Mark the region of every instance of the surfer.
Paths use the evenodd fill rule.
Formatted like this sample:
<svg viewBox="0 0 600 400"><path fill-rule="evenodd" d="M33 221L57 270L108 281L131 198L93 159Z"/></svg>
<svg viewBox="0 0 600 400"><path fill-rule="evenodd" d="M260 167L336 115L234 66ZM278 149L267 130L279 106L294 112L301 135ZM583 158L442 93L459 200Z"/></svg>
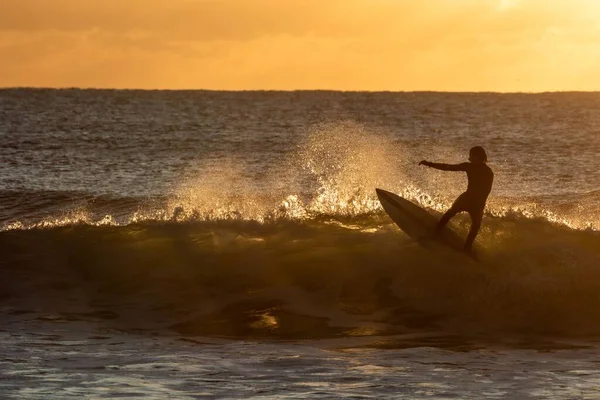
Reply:
<svg viewBox="0 0 600 400"><path fill-rule="evenodd" d="M457 164L451 164L435 163L424 160L418 164L444 171L463 171L467 173L468 181L467 190L456 199L452 206L441 218L435 228L435 233L439 233L444 228L451 218L460 212L468 212L471 218L472 224L464 246L465 253L472 253L472 246L480 228L486 201L491 190L494 176L493 172L487 164L487 155L482 146L476 146L470 149L469 158L469 162Z"/></svg>

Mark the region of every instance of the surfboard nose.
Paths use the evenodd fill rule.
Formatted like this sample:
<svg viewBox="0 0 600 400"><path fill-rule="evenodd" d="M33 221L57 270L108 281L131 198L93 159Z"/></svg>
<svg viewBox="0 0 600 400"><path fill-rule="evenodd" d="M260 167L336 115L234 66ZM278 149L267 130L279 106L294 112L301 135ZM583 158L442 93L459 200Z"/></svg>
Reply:
<svg viewBox="0 0 600 400"><path fill-rule="evenodd" d="M385 189L376 188L376 193L381 202L382 199L389 199L391 192L384 190Z"/></svg>
<svg viewBox="0 0 600 400"><path fill-rule="evenodd" d="M385 195L383 194L388 193L388 191L378 188L375 189L375 190L378 196Z"/></svg>

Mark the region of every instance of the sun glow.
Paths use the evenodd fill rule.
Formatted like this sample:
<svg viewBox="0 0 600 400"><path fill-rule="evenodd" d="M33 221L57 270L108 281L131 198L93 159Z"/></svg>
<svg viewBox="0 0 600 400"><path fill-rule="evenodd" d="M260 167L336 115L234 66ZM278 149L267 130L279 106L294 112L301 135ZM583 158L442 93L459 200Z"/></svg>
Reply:
<svg viewBox="0 0 600 400"><path fill-rule="evenodd" d="M272 0L142 0L115 2L64 0L42 2L34 0L5 0L0 3L0 86L21 86L139 88L276 89L519 91L578 90L600 90L596 71L600 70L600 23L600 2L595 0L432 0L414 1L392 0L320 1Z"/></svg>

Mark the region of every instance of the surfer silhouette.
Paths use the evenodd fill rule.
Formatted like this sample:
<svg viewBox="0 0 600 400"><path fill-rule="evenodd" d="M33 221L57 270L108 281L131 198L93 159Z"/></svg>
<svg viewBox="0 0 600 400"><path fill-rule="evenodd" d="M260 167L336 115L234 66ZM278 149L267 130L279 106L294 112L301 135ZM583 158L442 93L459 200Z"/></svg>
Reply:
<svg viewBox="0 0 600 400"><path fill-rule="evenodd" d="M472 246L481 226L484 208L489 194L491 190L494 176L493 172L487 164L487 155L482 146L476 146L470 149L469 158L469 162L457 164L451 164L435 163L424 160L418 163L431 168L446 171L463 171L467 173L468 181L467 190L458 197L450 208L441 218L435 228L435 233L439 233L444 228L451 218L460 212L468 212L472 222L471 227L464 246L464 251L468 253L472 253Z"/></svg>

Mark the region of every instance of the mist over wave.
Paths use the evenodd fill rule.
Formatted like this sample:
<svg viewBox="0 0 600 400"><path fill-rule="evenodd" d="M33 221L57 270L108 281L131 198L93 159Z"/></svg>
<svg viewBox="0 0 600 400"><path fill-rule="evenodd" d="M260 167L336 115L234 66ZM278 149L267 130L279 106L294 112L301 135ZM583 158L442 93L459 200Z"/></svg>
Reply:
<svg viewBox="0 0 600 400"><path fill-rule="evenodd" d="M453 149L433 147L428 155L418 154L406 144L383 132L365 128L358 123L348 122L317 125L307 132L306 137L287 158L270 164L258 178L247 173L247 165L233 159L222 159L217 163L199 163L191 176L187 174L178 182L174 182L170 194L148 197L99 196L81 192L39 191L0 191L0 225L3 230L42 228L80 224L121 226L148 221L219 221L238 220L264 222L282 220L303 221L317 219L382 214L382 209L373 190L378 187L393 191L435 212L443 212L466 187L466 177L461 173L444 173L417 168L418 160L429 156L460 161L465 157ZM487 209L488 215L520 218L543 219L575 229L599 229L598 210L600 204L600 191L569 195L519 196L495 195L493 190ZM502 188L504 176L499 173L494 186Z"/></svg>

